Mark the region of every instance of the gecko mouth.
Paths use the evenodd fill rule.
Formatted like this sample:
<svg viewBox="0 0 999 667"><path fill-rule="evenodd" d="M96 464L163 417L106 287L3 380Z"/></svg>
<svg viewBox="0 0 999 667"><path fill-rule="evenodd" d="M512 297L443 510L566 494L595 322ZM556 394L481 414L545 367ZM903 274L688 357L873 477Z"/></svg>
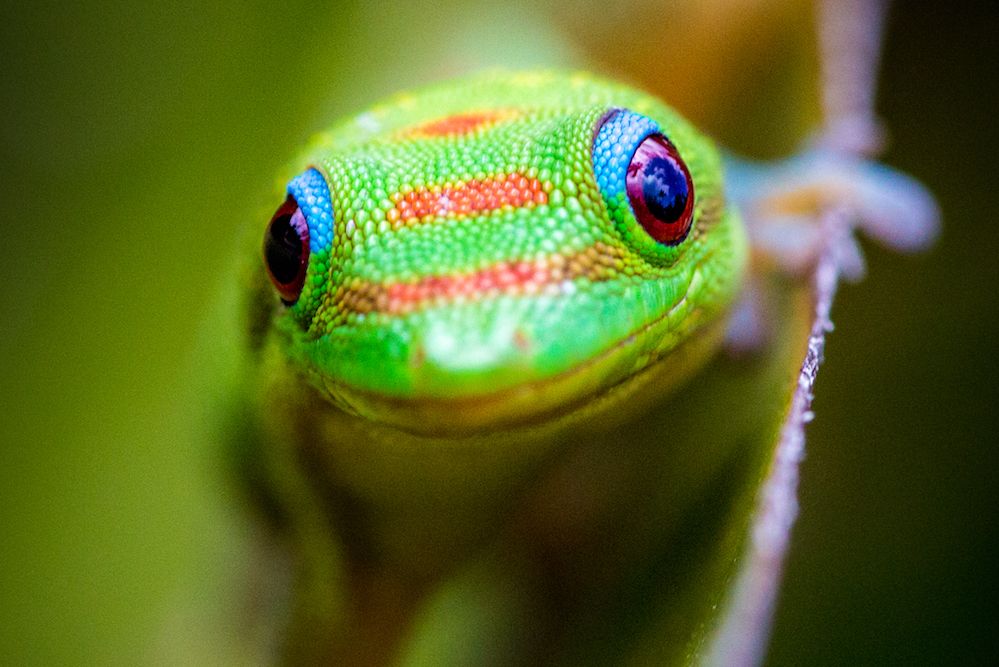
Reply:
<svg viewBox="0 0 999 667"><path fill-rule="evenodd" d="M569 417L582 411L599 397L636 379L684 349L684 354L698 359L707 356L706 352L690 354L691 350L708 350L715 346L718 337L707 333L714 330L712 319L688 302L687 295L695 293L702 283L700 273L695 271L684 296L656 318L629 331L609 346L559 372L540 374L534 369L525 368L510 382L490 382L473 376L474 384L449 386L446 393L429 391L401 396L357 386L323 375L322 388L335 403L365 418L416 434L451 437L535 426ZM665 394L676 379L698 363L686 361L670 365L669 377L656 382L655 395ZM563 342L570 345L575 341L570 330L557 332ZM419 364L433 365L425 350ZM471 354L475 352L456 348L453 352ZM683 322L683 331L675 330L677 321ZM692 346L675 341L696 341Z"/></svg>

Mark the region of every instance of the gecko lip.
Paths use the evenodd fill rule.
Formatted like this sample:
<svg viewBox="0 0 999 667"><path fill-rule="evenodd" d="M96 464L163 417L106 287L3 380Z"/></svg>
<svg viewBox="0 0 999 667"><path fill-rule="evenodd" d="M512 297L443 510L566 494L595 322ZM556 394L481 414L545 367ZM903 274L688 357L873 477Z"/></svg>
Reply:
<svg viewBox="0 0 999 667"><path fill-rule="evenodd" d="M615 405L613 399L601 406L597 397L602 395L612 399L615 391L621 399L627 399L633 393L620 390L649 381L657 387L646 398L667 394L696 370L722 337L724 320L704 325L696 335L639 371L603 386L592 381L594 371L612 364L618 358L637 345L637 338L631 335L583 365L555 376L484 394L461 397L392 397L327 381L326 391L358 415L400 430L427 437L459 438L473 435L543 427L580 414L590 409ZM684 360L671 363L678 356Z"/></svg>
<svg viewBox="0 0 999 667"><path fill-rule="evenodd" d="M334 402L368 419L411 432L430 435L456 435L503 430L544 423L569 414L592 399L672 353L673 344L665 342L689 337L690 331L703 325L698 309L690 310L686 295L702 283L699 272L695 271L682 296L653 320L618 328L620 333L612 337L606 334L614 319L592 325L589 331L564 326L547 330L548 343L535 339L514 325L506 326L474 316L469 319L490 322L478 336L451 336L453 323L436 322L420 327L412 353L404 362L409 378L416 383L410 391L395 393L344 381L331 374L322 375L321 386ZM560 364L539 368L538 359L561 353ZM682 336L671 330L681 319L687 329ZM384 364L391 367L396 363L389 359ZM677 317L692 312L694 317Z"/></svg>

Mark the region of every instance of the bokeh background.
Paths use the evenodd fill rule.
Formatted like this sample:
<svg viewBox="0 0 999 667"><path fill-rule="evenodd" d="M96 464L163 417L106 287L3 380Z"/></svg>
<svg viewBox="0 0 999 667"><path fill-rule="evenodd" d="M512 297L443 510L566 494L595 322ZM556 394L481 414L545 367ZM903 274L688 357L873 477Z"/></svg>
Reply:
<svg viewBox="0 0 999 667"><path fill-rule="evenodd" d="M0 254L0 656L1 664L132 664L150 661L155 637L181 594L197 582L206 548L225 538L203 447L189 434L205 379L197 361L198 338L227 335L203 324L224 285L239 228L254 225L280 167L311 132L393 90L489 63L582 65L639 83L671 102L724 143L752 155L771 156L792 151L817 117L814 34L809 3L793 1L575 3L505 6L448 0L395 7L362 3L171 2L159 5L102 0L89 3L5 3L0 12L0 187L4 216ZM999 465L999 189L997 185L999 24L994 2L973 3L896 2L889 19L878 106L893 135L887 161L920 177L938 195L945 215L945 233L931 254L902 258L869 246L869 277L840 293L803 470L799 516L768 664L996 664L999 659L998 475Z"/></svg>

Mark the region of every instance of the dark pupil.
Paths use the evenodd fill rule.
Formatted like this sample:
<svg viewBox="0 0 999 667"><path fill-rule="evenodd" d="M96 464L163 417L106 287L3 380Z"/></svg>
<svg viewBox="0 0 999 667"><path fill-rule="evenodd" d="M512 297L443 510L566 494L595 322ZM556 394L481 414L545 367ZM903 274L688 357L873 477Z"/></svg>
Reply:
<svg viewBox="0 0 999 667"><path fill-rule="evenodd" d="M679 219L686 206L688 195L687 182L685 176L672 159L656 157L648 161L643 174L643 196L647 207L650 213L664 222L670 223Z"/></svg>
<svg viewBox="0 0 999 667"><path fill-rule="evenodd" d="M291 224L291 214L286 214L274 220L269 227L269 232L266 239L265 255L266 261L275 280L282 284L289 284L295 281L300 270L303 241Z"/></svg>

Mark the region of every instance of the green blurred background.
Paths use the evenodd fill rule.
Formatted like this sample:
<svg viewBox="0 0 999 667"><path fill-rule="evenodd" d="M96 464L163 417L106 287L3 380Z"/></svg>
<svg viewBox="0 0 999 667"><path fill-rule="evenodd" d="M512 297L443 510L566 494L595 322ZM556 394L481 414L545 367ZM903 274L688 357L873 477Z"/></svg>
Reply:
<svg viewBox="0 0 999 667"><path fill-rule="evenodd" d="M173 2L156 6L106 0L82 5L42 2L0 8L0 61L3 113L0 141L5 238L1 244L0 447L0 664L128 664L151 660L153 639L185 591L197 583L205 552L223 540L210 461L191 434L205 380L195 353L212 303L223 286L237 234L267 202L275 173L307 136L337 115L362 108L384 93L480 65L577 64L620 76L657 91L726 144L752 154L773 155L791 150L817 116L811 10L802 2L613 3L504 7L449 0L393 8L354 3ZM913 259L870 248L870 276L840 292L802 478L802 507L775 629L769 664L963 664L999 662L996 476L999 469L999 224L997 85L999 20L993 2L937 4L896 2L888 24L879 109L893 133L888 161L920 177L940 196L946 229L933 253Z"/></svg>

